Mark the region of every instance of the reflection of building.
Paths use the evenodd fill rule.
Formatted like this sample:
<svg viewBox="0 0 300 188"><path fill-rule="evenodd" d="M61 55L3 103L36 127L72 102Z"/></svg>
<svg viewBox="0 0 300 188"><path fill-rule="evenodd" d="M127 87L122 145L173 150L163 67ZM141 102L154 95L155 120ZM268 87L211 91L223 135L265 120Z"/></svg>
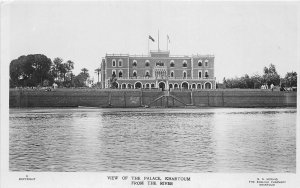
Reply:
<svg viewBox="0 0 300 188"><path fill-rule="evenodd" d="M103 88L110 88L110 79L114 74L117 78L118 88L123 89L151 88L176 89L216 89L216 83L214 75L214 55L203 55L181 56L170 56L169 51L163 51L151 51L149 56L144 56L117 54L106 54L105 58L103 59L101 73L102 77L101 82Z"/></svg>

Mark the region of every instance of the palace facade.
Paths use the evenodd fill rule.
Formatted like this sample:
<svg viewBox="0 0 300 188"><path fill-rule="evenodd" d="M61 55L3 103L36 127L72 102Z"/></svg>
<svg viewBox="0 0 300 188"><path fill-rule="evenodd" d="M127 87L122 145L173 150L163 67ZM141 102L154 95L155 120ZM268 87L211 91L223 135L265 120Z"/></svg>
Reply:
<svg viewBox="0 0 300 188"><path fill-rule="evenodd" d="M164 90L173 89L216 89L216 80L214 76L214 55L202 55L180 56L171 56L169 51L160 51L150 51L149 56L122 54L106 54L105 58L103 58L101 66L101 82L102 88L110 88L110 81L112 77L117 77L117 87L120 89L136 89L140 88L149 89L160 88Z"/></svg>

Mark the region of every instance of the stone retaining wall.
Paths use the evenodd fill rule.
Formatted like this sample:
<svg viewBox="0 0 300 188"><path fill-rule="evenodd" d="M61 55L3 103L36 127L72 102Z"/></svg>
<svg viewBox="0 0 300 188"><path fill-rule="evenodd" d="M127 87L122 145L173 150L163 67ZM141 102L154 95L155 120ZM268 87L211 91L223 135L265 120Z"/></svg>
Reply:
<svg viewBox="0 0 300 188"><path fill-rule="evenodd" d="M53 91L33 90L24 90L10 89L9 106L12 107L75 107L79 106L98 107L124 107L133 108L148 105L156 99L164 94L164 91L154 90L115 90L69 89L58 89ZM175 107L185 107L184 103L188 105L200 107L295 107L297 104L297 92L288 92L257 90L209 90L191 91L171 91L170 94L175 97L163 97L150 105L152 106Z"/></svg>

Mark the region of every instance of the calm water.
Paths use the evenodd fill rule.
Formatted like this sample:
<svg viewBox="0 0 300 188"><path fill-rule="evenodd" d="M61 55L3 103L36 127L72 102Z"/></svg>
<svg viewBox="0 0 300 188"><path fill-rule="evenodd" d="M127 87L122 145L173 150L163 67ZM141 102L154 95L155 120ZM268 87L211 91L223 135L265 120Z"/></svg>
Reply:
<svg viewBox="0 0 300 188"><path fill-rule="evenodd" d="M140 172L270 172L286 172L295 173L296 169L296 109L221 108L207 109L91 109L69 108L65 109L43 108L36 109L10 109L10 171L77 171Z"/></svg>

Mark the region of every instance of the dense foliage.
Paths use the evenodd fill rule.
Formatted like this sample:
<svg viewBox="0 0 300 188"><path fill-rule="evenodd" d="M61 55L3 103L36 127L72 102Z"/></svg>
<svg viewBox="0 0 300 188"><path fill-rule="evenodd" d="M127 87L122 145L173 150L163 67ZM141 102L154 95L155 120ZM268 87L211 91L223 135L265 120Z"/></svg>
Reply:
<svg viewBox="0 0 300 188"><path fill-rule="evenodd" d="M84 87L87 85L86 83L89 77L88 71L85 67L81 70L83 71L76 76L71 72L74 68L74 62L70 60L64 62L63 59L58 57L53 60L42 54L32 54L25 56L21 56L17 59L12 60L10 64L10 87L45 87L50 86L54 83L61 87Z"/></svg>
<svg viewBox="0 0 300 188"><path fill-rule="evenodd" d="M44 55L40 54L37 54L33 55L21 56L17 59L12 60L10 64L10 85L11 87L22 86L29 86L29 87L33 86L42 85L45 80L50 80L48 81L53 82L54 78L52 74L50 73L52 63L51 59L50 59Z"/></svg>
<svg viewBox="0 0 300 188"><path fill-rule="evenodd" d="M252 76L251 77L247 74L241 77L232 78L228 79L224 78L223 83L224 87L229 88L261 88L262 85L266 85L270 86L272 84L276 86L291 87L296 87L297 85L297 73L295 72L287 73L285 77L284 78L280 78L280 76L277 72L275 66L276 65L270 64L269 67L264 67L263 71L263 75L260 75L256 74Z"/></svg>

